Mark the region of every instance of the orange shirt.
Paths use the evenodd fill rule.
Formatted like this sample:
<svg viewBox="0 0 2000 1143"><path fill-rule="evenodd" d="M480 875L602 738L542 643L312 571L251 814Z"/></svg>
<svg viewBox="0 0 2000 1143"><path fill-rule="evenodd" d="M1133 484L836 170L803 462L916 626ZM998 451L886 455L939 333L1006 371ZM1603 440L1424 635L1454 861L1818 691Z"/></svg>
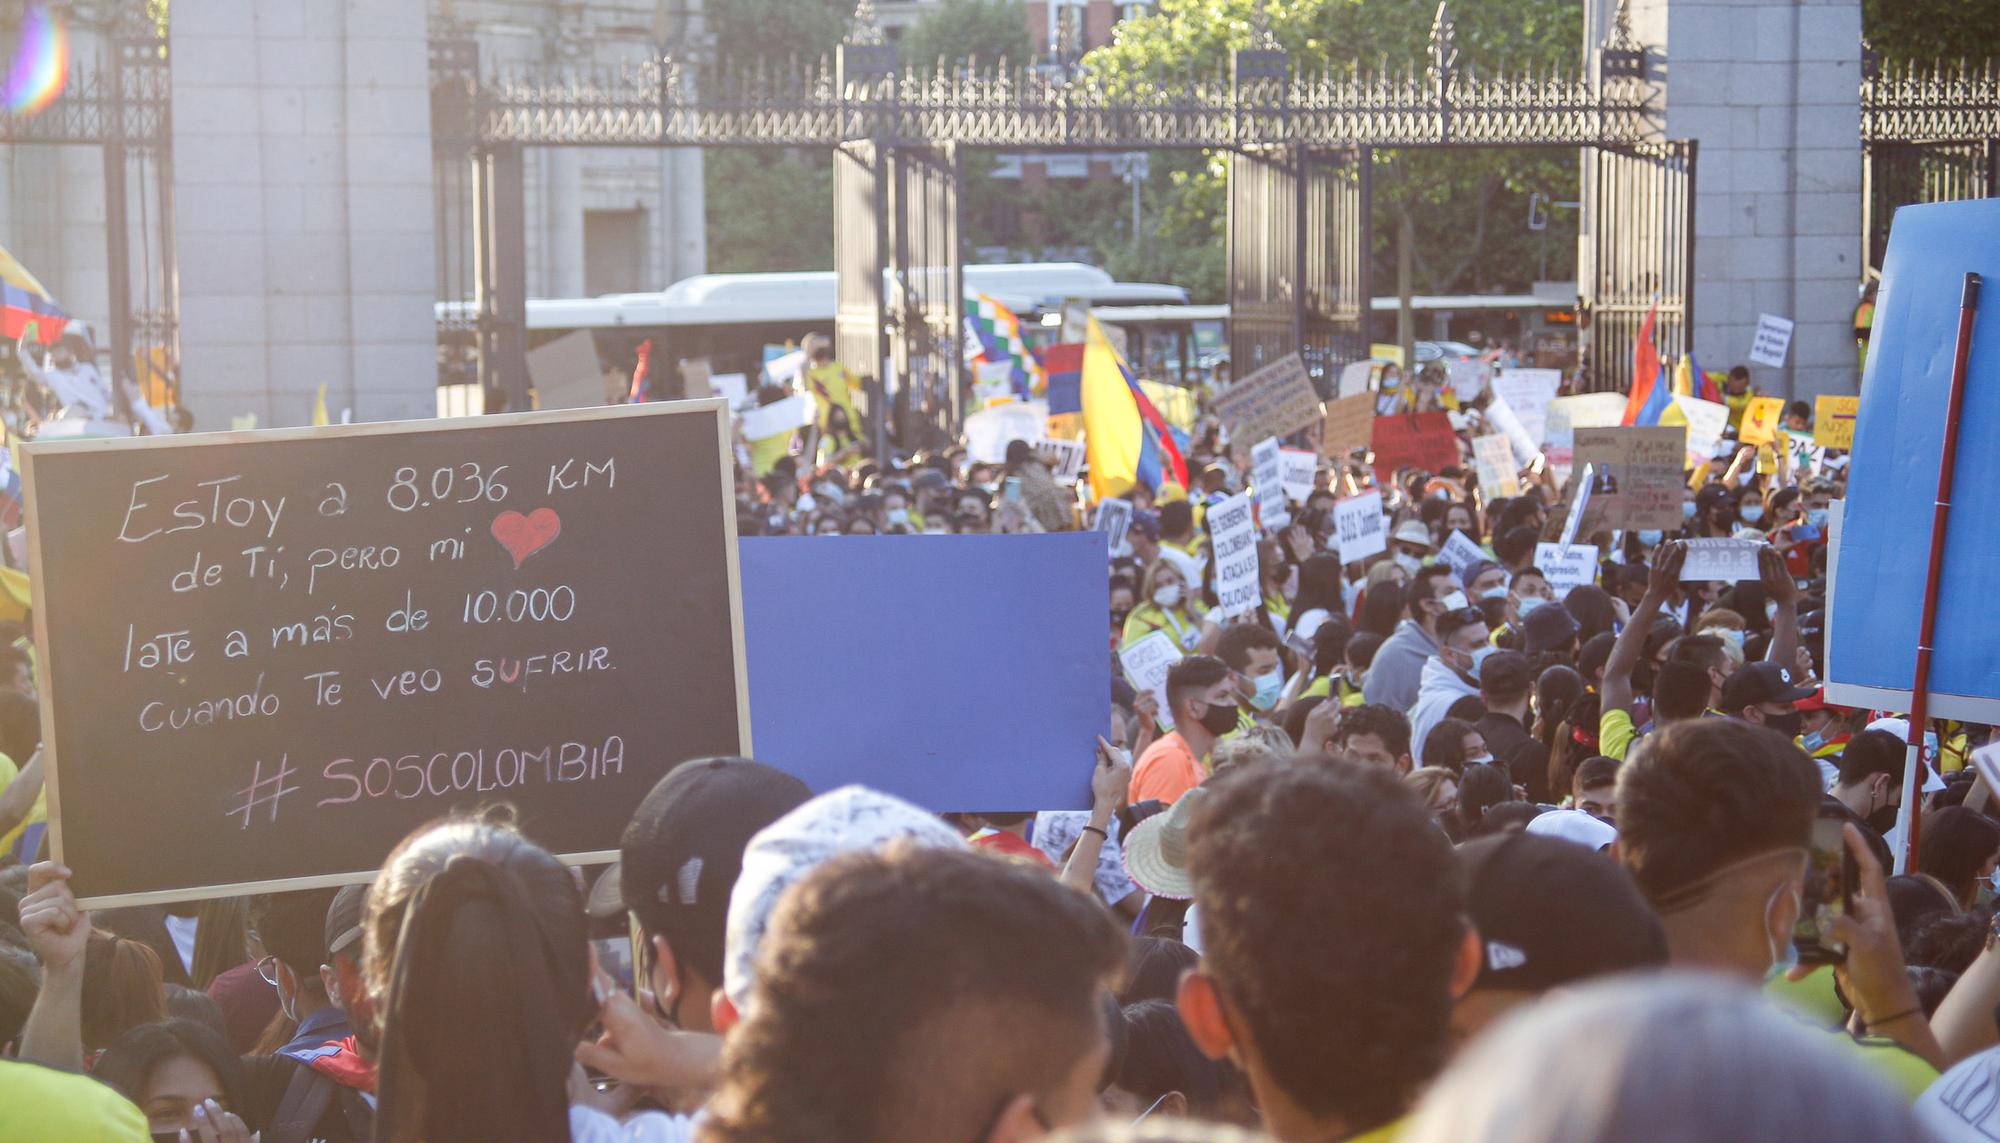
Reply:
<svg viewBox="0 0 2000 1143"><path fill-rule="evenodd" d="M1134 768L1128 799L1133 802L1156 799L1169 806L1187 792L1200 784L1205 774L1187 741L1176 731L1161 737L1143 753Z"/></svg>

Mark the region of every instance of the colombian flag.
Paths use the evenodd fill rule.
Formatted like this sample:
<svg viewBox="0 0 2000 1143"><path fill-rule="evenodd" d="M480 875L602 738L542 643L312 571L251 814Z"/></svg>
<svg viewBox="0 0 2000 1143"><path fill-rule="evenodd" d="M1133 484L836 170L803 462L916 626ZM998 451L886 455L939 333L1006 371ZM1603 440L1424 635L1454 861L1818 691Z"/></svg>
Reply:
<svg viewBox="0 0 2000 1143"><path fill-rule="evenodd" d="M37 324L38 340L45 344L54 343L59 337L69 318L51 294L17 261L5 249L0 249L0 336L10 341L18 340L31 323Z"/></svg>
<svg viewBox="0 0 2000 1143"><path fill-rule="evenodd" d="M1654 342L1657 308L1657 300L1649 309L1640 330L1634 352L1634 375L1626 409L1621 420L1622 425L1654 426L1659 424L1661 415L1671 404L1671 388Z"/></svg>
<svg viewBox="0 0 2000 1143"><path fill-rule="evenodd" d="M1081 412L1082 373L1085 345L1080 343L1044 346L1041 359L1047 376L1046 396L1051 417Z"/></svg>
<svg viewBox="0 0 2000 1143"><path fill-rule="evenodd" d="M1677 364L1674 373L1673 391L1676 396L1689 396L1716 403L1722 403L1721 389L1716 375L1702 371L1691 352L1682 357Z"/></svg>
<svg viewBox="0 0 2000 1143"><path fill-rule="evenodd" d="M1095 319L1091 318L1081 368L1081 402L1088 462L1093 491L1098 500L1115 497L1142 481L1154 490L1168 480L1187 487L1187 469L1171 430Z"/></svg>

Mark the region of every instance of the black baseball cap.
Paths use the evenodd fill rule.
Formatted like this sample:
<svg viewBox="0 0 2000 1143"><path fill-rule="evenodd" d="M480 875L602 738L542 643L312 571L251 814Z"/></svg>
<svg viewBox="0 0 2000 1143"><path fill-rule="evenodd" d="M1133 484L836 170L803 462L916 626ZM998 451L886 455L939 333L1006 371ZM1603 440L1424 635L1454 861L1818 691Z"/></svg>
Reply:
<svg viewBox="0 0 2000 1143"><path fill-rule="evenodd" d="M1560 646L1576 636L1582 627L1560 602L1545 603L1527 615L1523 623L1526 654L1538 655Z"/></svg>
<svg viewBox="0 0 2000 1143"><path fill-rule="evenodd" d="M720 981L729 895L740 873L744 850L753 835L811 797L810 789L794 776L744 757L692 759L672 769L643 799L621 837L619 861L600 878L589 896L588 911L600 919L628 909L648 933L667 936L680 954L708 979Z"/></svg>
<svg viewBox="0 0 2000 1143"><path fill-rule="evenodd" d="M1482 950L1481 967L1473 987L1539 992L1594 977L1665 964L1668 954L1663 926L1627 872L1611 858L1569 841L1523 833L1508 833L1477 839L1460 846L1457 851L1469 912L1479 934Z"/></svg>
<svg viewBox="0 0 2000 1143"><path fill-rule="evenodd" d="M1766 661L1756 661L1744 665L1729 676L1721 689L1720 702L1724 713L1737 714L1747 707L1765 702L1778 703L1794 703L1811 696L1814 689L1796 685L1789 670L1780 664Z"/></svg>
<svg viewBox="0 0 2000 1143"><path fill-rule="evenodd" d="M340 889L329 905L325 925L325 937L329 964L335 955L344 953L357 962L361 958L358 944L363 934L363 922L368 884L347 885Z"/></svg>

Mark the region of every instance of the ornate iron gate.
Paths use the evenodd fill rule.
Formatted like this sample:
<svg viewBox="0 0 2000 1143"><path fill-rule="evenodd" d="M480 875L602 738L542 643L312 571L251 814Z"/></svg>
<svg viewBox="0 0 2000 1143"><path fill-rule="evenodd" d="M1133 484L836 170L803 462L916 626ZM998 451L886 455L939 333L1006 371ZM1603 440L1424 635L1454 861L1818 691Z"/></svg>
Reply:
<svg viewBox="0 0 2000 1143"><path fill-rule="evenodd" d="M42 113L20 116L0 111L0 146L15 148L36 144L95 145L102 150L106 239L107 309L102 349L108 351L111 374L137 380L151 399L157 394L178 403L178 321L173 214L169 60L166 40L151 29L128 28L124 34L111 36L104 56L74 64L61 96Z"/></svg>
<svg viewBox="0 0 2000 1143"><path fill-rule="evenodd" d="M1656 344L1664 355L1684 355L1692 347L1696 142L1682 141L1617 149L1595 148L1587 152L1584 194L1587 205L1578 273L1582 319L1587 325L1586 371L1581 390L1627 392L1633 381L1633 351L1647 313L1657 306Z"/></svg>
<svg viewBox="0 0 2000 1143"><path fill-rule="evenodd" d="M1864 51L1861 101L1864 154L1863 253L1871 270L1880 268L1894 211L1901 205L2000 196L2000 61L1885 64L1873 51Z"/></svg>

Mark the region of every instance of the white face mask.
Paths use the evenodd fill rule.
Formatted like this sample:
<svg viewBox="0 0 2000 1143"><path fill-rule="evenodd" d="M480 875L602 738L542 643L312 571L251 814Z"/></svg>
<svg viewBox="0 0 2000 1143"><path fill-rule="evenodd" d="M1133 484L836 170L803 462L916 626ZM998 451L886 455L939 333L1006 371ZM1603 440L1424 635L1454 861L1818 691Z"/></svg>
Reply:
<svg viewBox="0 0 2000 1143"><path fill-rule="evenodd" d="M1495 761L1494 757L1489 753L1474 757L1469 757L1465 760L1467 765L1476 764L1491 764Z"/></svg>
<svg viewBox="0 0 2000 1143"><path fill-rule="evenodd" d="M1446 612L1463 610L1469 606L1469 600L1462 591L1454 590L1439 600Z"/></svg>
<svg viewBox="0 0 2000 1143"><path fill-rule="evenodd" d="M1520 617L1524 618L1549 601L1543 598L1534 596L1521 597L1517 604Z"/></svg>
<svg viewBox="0 0 2000 1143"><path fill-rule="evenodd" d="M1492 587L1484 590L1480 593L1481 600L1492 600L1505 599L1508 594L1508 588L1504 585Z"/></svg>
<svg viewBox="0 0 2000 1143"><path fill-rule="evenodd" d="M1421 563L1419 559L1402 552L1398 552L1393 555L1393 562L1409 575L1414 576L1421 568Z"/></svg>
<svg viewBox="0 0 2000 1143"><path fill-rule="evenodd" d="M1182 601L1184 590L1182 585L1177 584L1165 584L1158 587L1153 594L1152 599L1155 604L1164 608L1170 608L1178 606Z"/></svg>

